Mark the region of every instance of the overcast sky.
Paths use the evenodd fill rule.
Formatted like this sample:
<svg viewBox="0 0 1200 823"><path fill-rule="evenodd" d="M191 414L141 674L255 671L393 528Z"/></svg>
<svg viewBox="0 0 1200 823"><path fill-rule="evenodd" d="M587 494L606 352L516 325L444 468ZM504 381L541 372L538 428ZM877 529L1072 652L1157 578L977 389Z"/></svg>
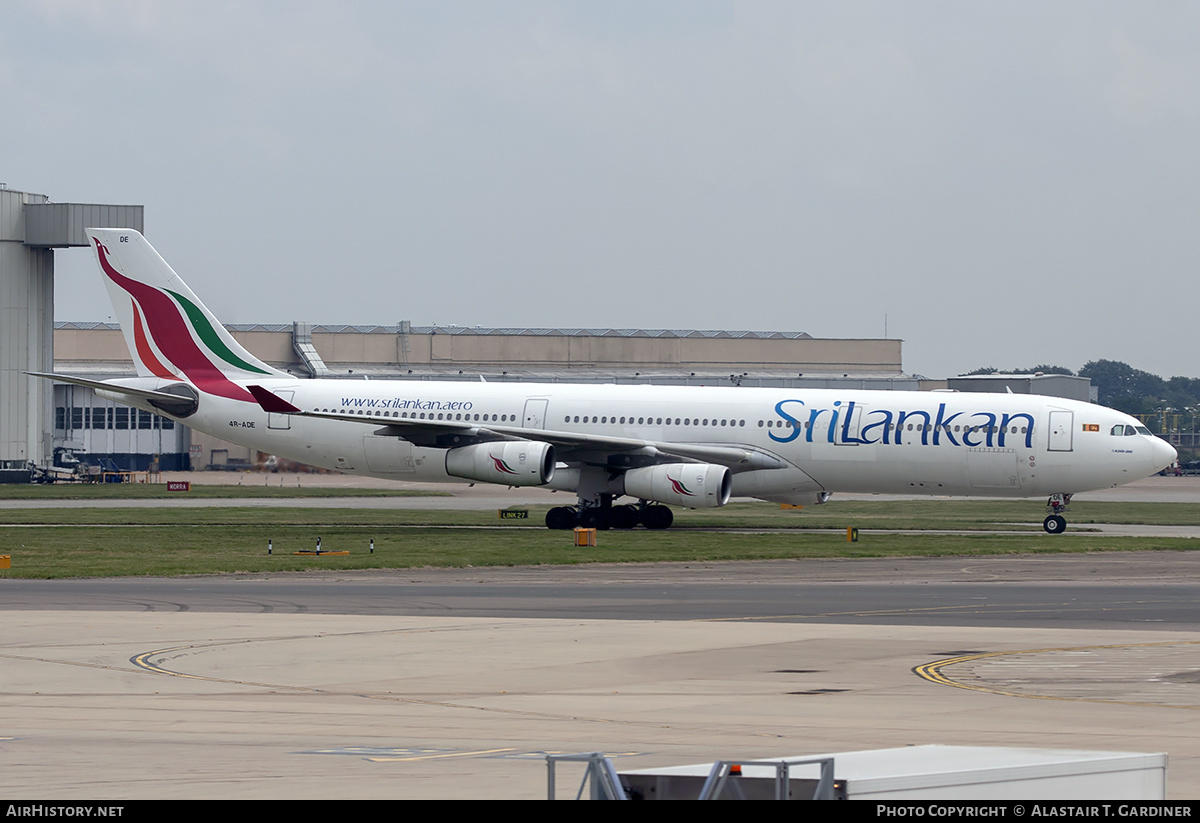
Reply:
<svg viewBox="0 0 1200 823"><path fill-rule="evenodd" d="M1195 317L1200 231L1200 4L1192 2L664 2L453 2L153 2L149 0L2 0L0 9L0 182L58 201L145 204L147 237L224 322L394 323L556 327L712 328L805 331L821 337L884 337L903 338L905 370L937 378L988 365L1003 368L1116 359L1157 374L1200 377L1200 324ZM112 312L88 251L74 248L57 253L57 320L106 320Z"/></svg>

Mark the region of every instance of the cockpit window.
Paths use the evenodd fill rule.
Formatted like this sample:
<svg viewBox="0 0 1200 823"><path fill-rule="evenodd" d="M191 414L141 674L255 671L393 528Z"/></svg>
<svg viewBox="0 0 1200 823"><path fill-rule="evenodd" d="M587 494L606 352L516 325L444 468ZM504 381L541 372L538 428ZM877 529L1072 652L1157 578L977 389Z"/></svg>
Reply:
<svg viewBox="0 0 1200 823"><path fill-rule="evenodd" d="M1150 435L1151 433L1146 427L1121 424L1117 424L1112 427L1110 434L1113 436L1133 436L1136 434L1143 434Z"/></svg>

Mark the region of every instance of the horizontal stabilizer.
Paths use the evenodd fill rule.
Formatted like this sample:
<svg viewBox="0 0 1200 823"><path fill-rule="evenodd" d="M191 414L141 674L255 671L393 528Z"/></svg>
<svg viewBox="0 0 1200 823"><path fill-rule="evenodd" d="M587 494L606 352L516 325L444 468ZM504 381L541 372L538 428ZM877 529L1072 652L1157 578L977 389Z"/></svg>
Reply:
<svg viewBox="0 0 1200 823"><path fill-rule="evenodd" d="M171 387L172 391L164 391L134 387L103 381L54 373L27 372L30 376L55 380L134 400L144 401L165 412L180 417L186 417L196 412L198 400L195 390L185 384L178 384Z"/></svg>

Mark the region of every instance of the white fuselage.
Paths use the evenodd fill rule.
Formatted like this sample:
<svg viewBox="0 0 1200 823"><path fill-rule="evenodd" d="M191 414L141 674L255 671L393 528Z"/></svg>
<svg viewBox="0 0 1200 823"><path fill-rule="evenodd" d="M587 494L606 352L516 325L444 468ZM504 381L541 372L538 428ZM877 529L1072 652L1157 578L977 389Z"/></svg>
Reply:
<svg viewBox="0 0 1200 823"><path fill-rule="evenodd" d="M445 449L415 446L400 438L381 434L384 425L412 420L436 420L667 443L742 446L783 459L784 468L733 470L733 495L786 501L822 492L908 493L1024 497L1107 488L1149 476L1176 459L1174 450L1127 415L1103 406L1042 396L1016 394L503 383L266 379L254 381L306 412L352 414L362 422L267 413L254 404L203 394L197 412L182 422L239 444L319 467L396 480L465 482L446 473ZM568 488L570 481L563 479L551 486Z"/></svg>

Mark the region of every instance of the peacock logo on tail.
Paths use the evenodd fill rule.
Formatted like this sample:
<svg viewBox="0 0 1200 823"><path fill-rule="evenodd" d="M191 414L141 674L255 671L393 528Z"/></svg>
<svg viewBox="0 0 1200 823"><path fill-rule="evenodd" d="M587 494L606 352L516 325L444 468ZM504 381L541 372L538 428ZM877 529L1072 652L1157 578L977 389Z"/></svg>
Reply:
<svg viewBox="0 0 1200 823"><path fill-rule="evenodd" d="M259 375L270 375L268 371L247 362L226 345L203 310L188 298L174 291L156 288L123 275L111 262L109 251L99 238L93 237L101 270L110 280L131 296L134 345L138 359L154 375L164 379L189 381L202 391L231 399L254 403L254 396L228 378L224 370L233 369Z"/></svg>

